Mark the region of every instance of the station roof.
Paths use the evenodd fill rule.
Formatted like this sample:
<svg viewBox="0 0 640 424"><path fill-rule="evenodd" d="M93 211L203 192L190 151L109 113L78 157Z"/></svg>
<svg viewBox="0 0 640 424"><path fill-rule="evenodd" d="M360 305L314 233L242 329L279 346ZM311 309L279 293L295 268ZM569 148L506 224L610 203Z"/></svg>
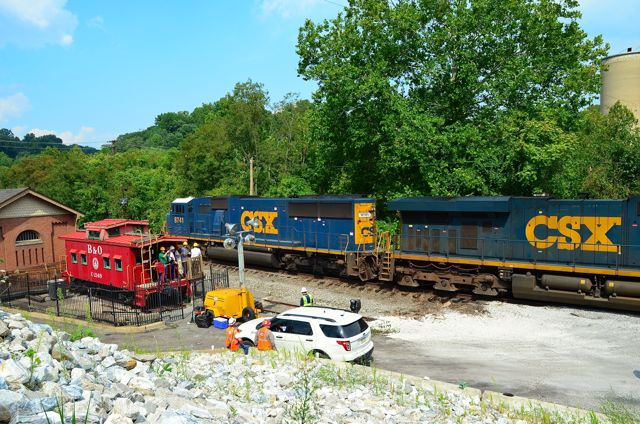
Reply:
<svg viewBox="0 0 640 424"><path fill-rule="evenodd" d="M392 210L401 211L422 211L445 212L508 212L511 196L472 196L468 197L454 197L450 198L444 197L410 197L397 199L388 203L388 207Z"/></svg>

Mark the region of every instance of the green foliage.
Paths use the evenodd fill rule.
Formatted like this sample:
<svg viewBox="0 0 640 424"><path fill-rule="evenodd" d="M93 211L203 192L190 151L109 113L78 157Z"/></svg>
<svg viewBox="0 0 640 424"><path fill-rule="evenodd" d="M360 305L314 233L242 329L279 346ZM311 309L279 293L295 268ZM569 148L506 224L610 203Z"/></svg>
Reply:
<svg viewBox="0 0 640 424"><path fill-rule="evenodd" d="M607 115L602 115L596 108L590 108L584 112L581 128L577 135L577 139L562 166L558 177L557 192L558 196L579 196L583 193L593 198L621 198L640 193L640 129L637 121L629 109L617 103L612 107Z"/></svg>
<svg viewBox="0 0 640 424"><path fill-rule="evenodd" d="M623 404L610 401L604 401L601 407L602 413L605 414L612 424L636 424L640 423L640 410L631 408Z"/></svg>
<svg viewBox="0 0 640 424"><path fill-rule="evenodd" d="M74 148L78 148L87 153L94 153L98 150L90 147L75 145L71 146L63 144L63 140L53 134L49 134L40 136L36 136L32 133L26 134L22 140L15 136L11 130L4 128L0 128L0 154L8 157L14 159L40 153L47 149L54 149L63 151L67 151ZM0 155L0 167L5 162Z"/></svg>
<svg viewBox="0 0 640 424"><path fill-rule="evenodd" d="M606 52L600 37L590 40L578 24L577 1L545 1L519 0L497 4L490 0L435 2L400 1L396 2L377 2L353 0L337 18L319 23L307 21L300 31L298 42L299 74L318 83L310 124L315 156L312 170L320 191L352 192L372 194L385 199L404 195L529 194L550 189L551 174L570 145L578 116L598 91L599 78L597 65Z"/></svg>
<svg viewBox="0 0 640 424"><path fill-rule="evenodd" d="M96 336L92 329L79 325L78 324L70 335L70 339L72 342L75 341L80 340L85 337L96 337Z"/></svg>

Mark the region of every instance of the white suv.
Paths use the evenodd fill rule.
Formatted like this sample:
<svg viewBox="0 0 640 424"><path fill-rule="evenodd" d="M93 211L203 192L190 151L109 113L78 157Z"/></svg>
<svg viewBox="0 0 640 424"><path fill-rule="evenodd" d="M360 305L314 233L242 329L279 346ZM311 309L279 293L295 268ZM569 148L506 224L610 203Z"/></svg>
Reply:
<svg viewBox="0 0 640 424"><path fill-rule="evenodd" d="M348 361L368 362L371 358L373 351L373 343L371 339L371 331L364 319L358 314L343 310L321 307L301 307L289 310L271 318L258 318L239 325L238 338L255 345L256 341L257 330L262 327L263 319L271 320L271 331L273 332L278 350L290 350L308 353L335 360Z"/></svg>

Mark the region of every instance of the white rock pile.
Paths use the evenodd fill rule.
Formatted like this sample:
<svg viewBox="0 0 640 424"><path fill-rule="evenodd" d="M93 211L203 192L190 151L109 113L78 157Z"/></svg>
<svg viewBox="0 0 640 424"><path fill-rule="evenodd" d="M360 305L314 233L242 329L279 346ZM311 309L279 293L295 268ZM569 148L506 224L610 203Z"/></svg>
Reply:
<svg viewBox="0 0 640 424"><path fill-rule="evenodd" d="M160 357L118 350L117 345L101 343L98 339L87 337L72 342L68 333L55 331L48 325L30 323L19 314L8 314L0 311L0 423L54 423L71 422L74 414L79 422L115 424L142 423L178 424L183 423L251 423L312 422L335 423L406 423L410 422L467 423L500 423L519 422L508 410L492 407L463 392L448 393L414 384L401 377L395 378L381 373L374 368L356 367L282 353L260 353L252 349L248 356L229 352L211 353L180 353Z"/></svg>

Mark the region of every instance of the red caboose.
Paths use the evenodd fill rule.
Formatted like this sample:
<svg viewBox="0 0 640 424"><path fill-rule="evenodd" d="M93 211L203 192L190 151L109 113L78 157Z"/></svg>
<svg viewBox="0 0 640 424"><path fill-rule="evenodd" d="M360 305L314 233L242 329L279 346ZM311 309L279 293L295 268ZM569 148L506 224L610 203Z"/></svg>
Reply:
<svg viewBox="0 0 640 424"><path fill-rule="evenodd" d="M168 250L173 245L180 245L185 239L152 235L149 231L147 220L107 219L100 221L85 223L85 229L59 237L65 241L66 272L64 276L68 283L72 281L80 281L84 284L119 289L130 294L129 298L138 307L154 306L162 294L174 299L179 290L183 299L192 294L186 270L181 274L176 267L167 267L165 274L158 273L155 265L161 250Z"/></svg>

